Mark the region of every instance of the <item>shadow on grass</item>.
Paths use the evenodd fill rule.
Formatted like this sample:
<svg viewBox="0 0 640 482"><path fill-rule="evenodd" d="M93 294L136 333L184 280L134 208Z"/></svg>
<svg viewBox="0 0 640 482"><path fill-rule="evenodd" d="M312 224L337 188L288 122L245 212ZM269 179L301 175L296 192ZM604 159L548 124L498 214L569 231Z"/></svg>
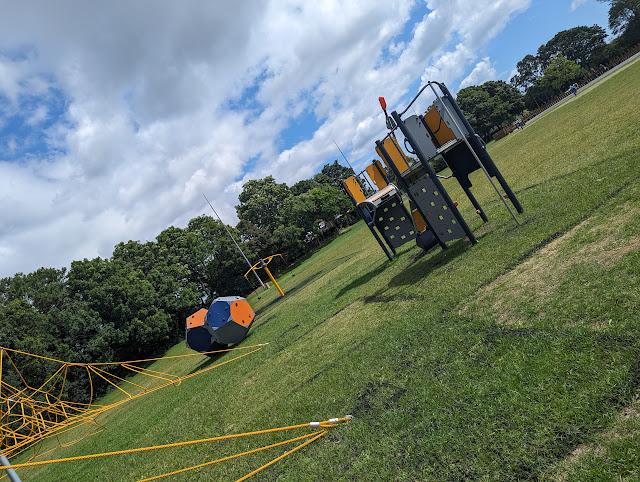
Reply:
<svg viewBox="0 0 640 482"><path fill-rule="evenodd" d="M432 254L424 253L419 260L398 274L389 281L389 287L403 286L413 284L420 280L429 274L435 269L445 265L456 257L467 251L472 245L462 240L451 244L446 250L440 250Z"/></svg>
<svg viewBox="0 0 640 482"><path fill-rule="evenodd" d="M391 279L388 285L389 287L407 285L412 284L427 275L434 269L446 264L452 259L461 254L471 247L471 244L463 242L452 243L446 250L442 250L436 251L440 248L433 248L426 252L421 252L411 257L412 265ZM361 286L367 283L380 274L390 265L385 261L376 268L363 274L341 289L337 294L336 299L342 296L353 289ZM375 301L379 301L381 293L374 294L366 297L365 302Z"/></svg>
<svg viewBox="0 0 640 482"><path fill-rule="evenodd" d="M226 354L228 351L223 351L218 353L214 353L210 355L204 355L208 357L197 366L192 369L189 374L192 374L201 370L208 368L213 365L219 362L222 355Z"/></svg>
<svg viewBox="0 0 640 482"><path fill-rule="evenodd" d="M292 294L310 283L318 278L325 273L321 270L313 274L300 283L292 287L287 289L287 294ZM278 296L255 312L256 318L263 313L272 306L284 299L282 296ZM259 324L255 326L260 326Z"/></svg>
<svg viewBox="0 0 640 482"><path fill-rule="evenodd" d="M367 272L362 275L354 280L350 283L342 288L337 294L336 299L339 298L348 292L365 284L383 272L387 266L386 262L377 267L376 269Z"/></svg>
<svg viewBox="0 0 640 482"><path fill-rule="evenodd" d="M337 268L342 264L344 259L350 258L355 253L351 253L333 261L332 265L314 273L301 282L294 286L287 289L287 294L292 294L308 285L310 283L319 279ZM263 307L256 311L256 316L257 316L263 313L269 308L275 304L283 300L282 296L275 298Z"/></svg>

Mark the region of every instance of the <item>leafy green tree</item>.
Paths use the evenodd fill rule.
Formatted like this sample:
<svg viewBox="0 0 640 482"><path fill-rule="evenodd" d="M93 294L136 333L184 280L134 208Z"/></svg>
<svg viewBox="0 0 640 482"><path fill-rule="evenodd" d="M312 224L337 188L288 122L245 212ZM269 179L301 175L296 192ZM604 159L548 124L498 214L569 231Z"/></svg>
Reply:
<svg viewBox="0 0 640 482"><path fill-rule="evenodd" d="M189 234L177 228L171 227L159 234L156 242L150 242L143 244L136 241L130 241L126 243L119 243L114 250L112 261L119 260L130 264L133 269L140 270L153 287L157 298L156 306L162 311L170 316L172 321L170 339L176 340L182 337L184 329L184 320L197 309L201 307L203 291L199 289L198 284L193 278L189 265L192 252L184 241L189 239Z"/></svg>
<svg viewBox="0 0 640 482"><path fill-rule="evenodd" d="M35 310L28 300L17 297L9 300L0 306L0 344L4 347L38 355L54 358L58 347L57 340L51 336L49 323L46 315ZM21 375L32 386L38 387L45 381L44 374L54 374L54 364L43 359L12 353L10 355L15 364L19 367ZM23 383L17 374L11 368L3 370L3 383L9 383L16 387L24 387Z"/></svg>
<svg viewBox="0 0 640 482"><path fill-rule="evenodd" d="M537 57L542 68L546 69L550 64L553 59L561 55L567 59L585 66L592 64L592 55L605 45L606 31L601 27L595 25L591 27L581 26L562 31L557 34L547 43L539 47Z"/></svg>
<svg viewBox="0 0 640 482"><path fill-rule="evenodd" d="M489 81L479 86L470 86L460 90L457 96L457 102L477 134L486 139L496 127L501 127L510 123L521 113L524 107L522 96L517 88L502 81Z"/></svg>
<svg viewBox="0 0 640 482"><path fill-rule="evenodd" d="M170 340L170 317L158 307L159 302L157 294L153 286L145 277L141 269L136 269L129 263L117 259L113 261L98 258L91 260L73 261L69 273L69 288L73 297L86 303L90 309L96 312L101 325L96 328L96 337L100 339L99 345L106 351L100 355L101 361L111 360L125 360L139 358L160 352Z"/></svg>
<svg viewBox="0 0 640 482"><path fill-rule="evenodd" d="M328 185L339 188L341 185L343 180L355 174L352 168L340 165L336 159L332 164L325 164L320 172L314 176L314 180L323 185Z"/></svg>
<svg viewBox="0 0 640 482"><path fill-rule="evenodd" d="M333 221L338 214L344 213L351 208L351 202L341 190L333 186L325 186L310 190L307 195L315 207L316 217L322 220L329 221Z"/></svg>
<svg viewBox="0 0 640 482"><path fill-rule="evenodd" d="M598 70L599 70L601 64L606 64L617 57L624 53L626 49L620 42L620 38L616 40L596 49L593 53L590 60L590 64ZM640 39L638 39L639 43Z"/></svg>
<svg viewBox="0 0 640 482"><path fill-rule="evenodd" d="M306 193L312 189L319 187L324 184L330 184L331 182L328 176L323 177L324 181L325 182L321 183L314 179L307 179L299 181L290 188L290 195L295 196Z"/></svg>
<svg viewBox="0 0 640 482"><path fill-rule="evenodd" d="M600 27L596 25L591 27L581 26L559 32L549 41L539 47L536 56L526 55L517 65L518 73L509 82L525 93L524 101L527 108L532 109L540 106L552 98L558 93L558 89L552 86L550 77L542 84L542 79L545 69L549 67L553 59L562 56L569 60L578 62L583 66L592 66L599 69L599 64L607 61L607 59L617 55L619 49L605 43L606 31Z"/></svg>
<svg viewBox="0 0 640 482"><path fill-rule="evenodd" d="M537 83L538 79L542 74L542 69L540 60L538 57L528 54L522 60L517 63L517 70L518 74L513 77L509 82L523 91L525 91Z"/></svg>
<svg viewBox="0 0 640 482"><path fill-rule="evenodd" d="M279 225L280 208L285 199L289 196L289 187L284 183L276 183L272 176L268 176L263 179L255 180L251 180L244 184L243 189L239 196L240 205L236 206L236 211L239 219L244 219L261 229L265 229L271 232Z"/></svg>
<svg viewBox="0 0 640 482"><path fill-rule="evenodd" d="M238 231L243 244L247 246L250 252L262 257L268 256L277 253L278 248L271 233L267 230L259 229L248 221L241 219L236 228Z"/></svg>
<svg viewBox="0 0 640 482"><path fill-rule="evenodd" d="M40 313L46 314L52 307L61 305L64 301L66 294L66 268L59 269L51 268L40 268L34 272L25 275L21 273L17 273L14 277L0 280L0 301L7 302L14 299L22 299L28 302L30 306Z"/></svg>
<svg viewBox="0 0 640 482"><path fill-rule="evenodd" d="M250 290L251 286L248 281L242 277L249 267L227 232L224 225L219 221L207 216L200 216L190 221L187 230L198 235L198 250L202 253L204 269L202 280L206 288L206 304L210 303L214 298L219 296L240 295ZM257 261L258 257L246 245L242 243L240 233L233 227L227 225L227 228L251 263Z"/></svg>
<svg viewBox="0 0 640 482"><path fill-rule="evenodd" d="M284 201L283 206L283 224L286 226L294 226L301 229L300 236L314 231L314 223L318 216L318 210L314 202L309 193L316 190L315 189L306 193L296 196L291 196ZM277 238L275 231L274 238Z"/></svg>
<svg viewBox="0 0 640 482"><path fill-rule="evenodd" d="M290 259L295 259L304 253L304 244L303 237L306 231L302 228L294 225L280 225L273 233L275 242L281 247L281 251Z"/></svg>
<svg viewBox="0 0 640 482"><path fill-rule="evenodd" d="M609 26L614 34L620 34L618 41L626 48L630 48L640 42L640 0L597 0L603 3L607 3L610 5L609 16Z"/></svg>
<svg viewBox="0 0 640 482"><path fill-rule="evenodd" d="M544 70L544 74L540 81L540 86L544 88L549 87L558 92L565 90L570 85L579 80L582 75L582 72L579 66L573 61L567 59L561 55L553 59L552 59L548 67Z"/></svg>
<svg viewBox="0 0 640 482"><path fill-rule="evenodd" d="M528 88L526 93L523 98L526 109L532 110L544 104L557 95L558 91L549 85L540 85L539 81L538 83Z"/></svg>

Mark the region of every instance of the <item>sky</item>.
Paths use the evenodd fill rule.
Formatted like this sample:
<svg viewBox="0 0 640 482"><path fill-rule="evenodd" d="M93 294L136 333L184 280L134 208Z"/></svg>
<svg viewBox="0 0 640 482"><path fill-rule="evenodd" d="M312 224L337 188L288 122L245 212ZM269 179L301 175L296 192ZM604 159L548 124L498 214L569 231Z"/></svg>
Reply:
<svg viewBox="0 0 640 482"><path fill-rule="evenodd" d="M34 271L41 267L67 268L73 260L109 258L116 244L130 240L151 241L168 226L185 227L190 219L203 214L213 215L204 193L226 224L237 224L235 207L244 182L269 176L289 185L317 174L324 164L342 159L334 140L357 171L374 158L374 143L387 133L377 96L385 96L389 110L403 110L424 82L443 81L454 94L462 88L492 80L509 80L520 60L563 30L582 25L607 27L608 4L590 0L357 0L342 1L250 0L140 0L134 1L48 0L0 1L0 278Z"/></svg>

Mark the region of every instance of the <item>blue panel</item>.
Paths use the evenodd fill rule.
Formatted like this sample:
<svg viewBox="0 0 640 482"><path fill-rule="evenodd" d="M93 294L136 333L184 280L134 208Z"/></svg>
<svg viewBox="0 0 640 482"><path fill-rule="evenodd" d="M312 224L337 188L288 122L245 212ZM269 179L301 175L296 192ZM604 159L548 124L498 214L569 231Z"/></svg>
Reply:
<svg viewBox="0 0 640 482"><path fill-rule="evenodd" d="M217 328L221 326L229 320L230 316L230 306L228 302L216 300L212 304L205 318L206 322L213 328Z"/></svg>
<svg viewBox="0 0 640 482"><path fill-rule="evenodd" d="M204 352L208 351L212 343L212 337L210 332L206 328L202 326L187 329L186 334L186 343L189 348L196 351L200 352Z"/></svg>

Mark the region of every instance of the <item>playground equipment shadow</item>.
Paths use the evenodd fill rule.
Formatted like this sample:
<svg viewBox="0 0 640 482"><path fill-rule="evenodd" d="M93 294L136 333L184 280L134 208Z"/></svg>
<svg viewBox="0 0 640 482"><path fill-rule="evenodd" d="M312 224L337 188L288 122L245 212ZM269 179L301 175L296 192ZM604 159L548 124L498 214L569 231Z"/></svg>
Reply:
<svg viewBox="0 0 640 482"><path fill-rule="evenodd" d="M434 253L426 253L418 260L390 279L388 287L398 287L415 284L415 282L430 274L434 270L442 267L453 261L458 256L474 248L467 239L462 239L450 244L446 250L439 249Z"/></svg>

